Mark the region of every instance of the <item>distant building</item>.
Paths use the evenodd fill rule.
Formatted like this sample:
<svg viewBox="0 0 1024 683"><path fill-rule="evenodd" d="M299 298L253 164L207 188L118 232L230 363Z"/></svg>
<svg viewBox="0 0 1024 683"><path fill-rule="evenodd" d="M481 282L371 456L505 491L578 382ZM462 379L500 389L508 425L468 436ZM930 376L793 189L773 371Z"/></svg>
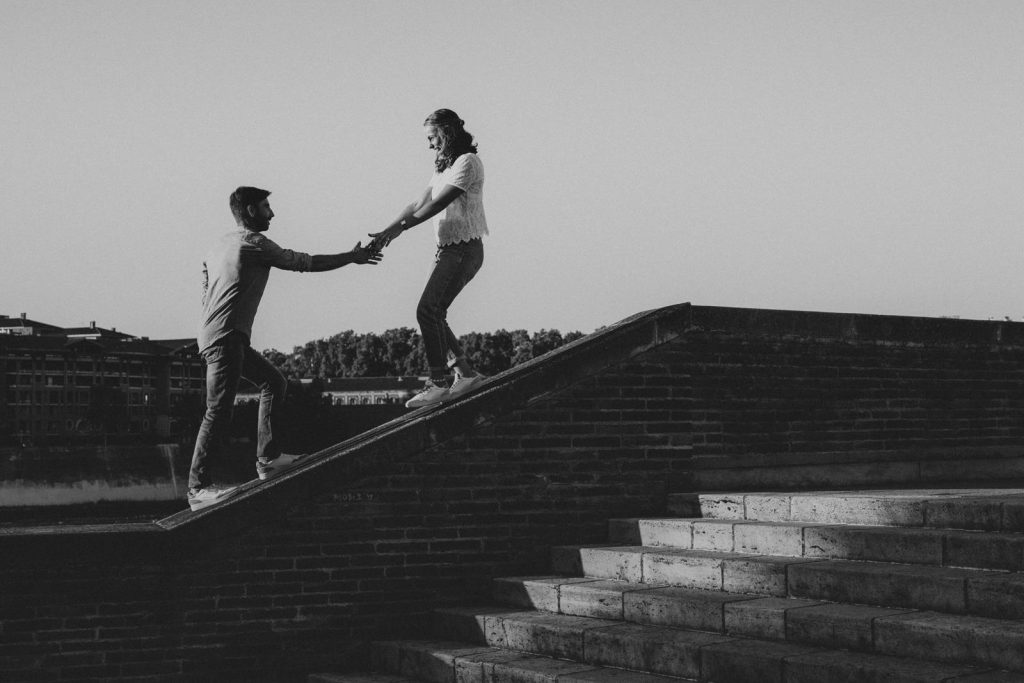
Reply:
<svg viewBox="0 0 1024 683"><path fill-rule="evenodd" d="M422 388L425 377L404 376L402 377L347 377L324 380L322 395L330 400L332 405L372 405L404 403ZM239 391L236 397L236 404L259 401L259 392L250 387ZM309 384L313 380L300 380L304 384Z"/></svg>
<svg viewBox="0 0 1024 683"><path fill-rule="evenodd" d="M206 370L198 355L195 339L153 340L91 325L83 328L64 328L31 320L24 314L17 318L0 315L0 367L4 380L0 398L0 436L28 441L38 438L102 433L174 436L184 427L177 418L187 405L201 405Z"/></svg>
<svg viewBox="0 0 1024 683"><path fill-rule="evenodd" d="M65 328L28 319L26 313L16 317L0 316L0 376L4 377L0 398L0 438L28 444L38 439L102 434L174 437L196 427L205 403L205 366L194 338L152 340L97 326L93 321L86 327ZM424 377L374 377L370 378L334 378L323 382L323 395L334 405L371 405L404 403L423 386ZM258 391L244 382L235 403L258 401Z"/></svg>

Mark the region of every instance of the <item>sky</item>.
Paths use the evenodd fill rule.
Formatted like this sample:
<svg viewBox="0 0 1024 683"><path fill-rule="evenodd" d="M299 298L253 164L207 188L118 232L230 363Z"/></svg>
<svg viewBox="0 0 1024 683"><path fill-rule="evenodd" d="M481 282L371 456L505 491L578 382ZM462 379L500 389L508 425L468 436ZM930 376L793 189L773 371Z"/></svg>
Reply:
<svg viewBox="0 0 1024 683"><path fill-rule="evenodd" d="M591 331L639 312L688 301L699 305L985 319L1024 318L1021 258L1024 253L1024 4L1017 0L711 1L663 0L352 1L270 0L0 0L0 222L5 255L0 273L0 312L64 326L96 324L151 338L194 337L199 316L201 262L216 236L234 227L227 196L239 184L268 188L276 217L267 235L284 247L316 254L342 252L384 227L428 187L433 161L421 123L442 106L457 111L477 141L486 172L484 203L489 226L484 267L448 311L455 334L505 329ZM254 327L253 347L283 350L350 329L360 333L415 326L415 306L434 260L433 226L425 223L393 242L379 266L350 266L324 274L273 271Z"/></svg>

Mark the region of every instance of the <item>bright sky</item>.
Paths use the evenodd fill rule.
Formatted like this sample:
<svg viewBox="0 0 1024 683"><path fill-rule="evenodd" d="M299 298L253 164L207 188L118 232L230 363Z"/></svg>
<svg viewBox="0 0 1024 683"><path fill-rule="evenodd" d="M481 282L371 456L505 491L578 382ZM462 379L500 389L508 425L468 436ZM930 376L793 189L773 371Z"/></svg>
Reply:
<svg viewBox="0 0 1024 683"><path fill-rule="evenodd" d="M268 235L284 247L315 253L344 251L384 226L427 186L433 162L420 124L428 113L443 106L457 111L477 138L487 174L484 197L490 230L484 268L449 311L455 333L521 328L589 331L644 310L674 303L976 318L1024 318L1024 134L1024 3L1014 0L741 1L627 0L404 1L208 0L0 0L0 201L6 257L0 272L0 312L67 326L90 322L153 338L195 336L202 255L217 234L232 227L227 195L242 183L268 188L276 217ZM415 324L414 307L433 261L433 227L426 224L394 242L381 264L315 274L273 272L254 330L254 347L285 349L348 329L366 333Z"/></svg>

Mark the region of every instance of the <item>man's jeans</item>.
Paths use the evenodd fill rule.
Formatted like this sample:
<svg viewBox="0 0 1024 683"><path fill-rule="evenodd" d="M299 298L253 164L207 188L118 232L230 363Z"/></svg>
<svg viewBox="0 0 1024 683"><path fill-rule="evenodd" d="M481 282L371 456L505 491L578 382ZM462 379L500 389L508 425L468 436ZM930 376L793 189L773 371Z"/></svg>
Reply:
<svg viewBox="0 0 1024 683"><path fill-rule="evenodd" d="M466 285L475 275L482 265L484 256L482 239L474 239L464 242L443 246L438 249L433 270L423 292L417 308L417 317L429 365L432 370L445 367L449 352L455 359L464 355L460 344L448 325L446 319L449 306Z"/></svg>
<svg viewBox="0 0 1024 683"><path fill-rule="evenodd" d="M213 482L207 468L210 462L220 457L229 431L235 399L241 377L251 382L261 391L258 417L257 458L263 461L273 460L281 453L273 435L273 413L283 403L288 382L271 363L250 347L246 338L241 333L232 333L202 353L207 365L206 381L207 405L204 417L198 432L189 477L189 489L205 488Z"/></svg>

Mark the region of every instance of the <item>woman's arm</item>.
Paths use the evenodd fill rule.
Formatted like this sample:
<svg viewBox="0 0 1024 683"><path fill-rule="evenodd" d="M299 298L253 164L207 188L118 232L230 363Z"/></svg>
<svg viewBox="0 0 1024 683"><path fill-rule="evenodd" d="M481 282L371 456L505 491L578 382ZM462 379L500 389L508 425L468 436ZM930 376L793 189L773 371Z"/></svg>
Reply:
<svg viewBox="0 0 1024 683"><path fill-rule="evenodd" d="M436 198L432 198L431 188L429 186L418 202L412 204L394 221L384 230L378 233L370 233L373 240L372 244L381 248L385 247L399 235L406 230L428 220L446 208L451 202L464 193L462 189L452 185L445 185Z"/></svg>

